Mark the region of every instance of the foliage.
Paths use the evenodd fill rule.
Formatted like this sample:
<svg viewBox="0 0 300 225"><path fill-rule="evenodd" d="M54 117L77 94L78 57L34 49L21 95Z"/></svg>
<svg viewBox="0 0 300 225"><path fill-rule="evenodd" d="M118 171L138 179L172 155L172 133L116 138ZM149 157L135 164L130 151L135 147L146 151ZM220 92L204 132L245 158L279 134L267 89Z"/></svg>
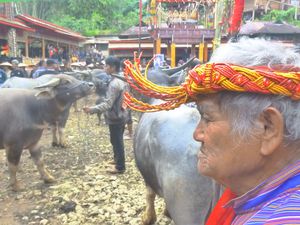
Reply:
<svg viewBox="0 0 300 225"><path fill-rule="evenodd" d="M272 10L263 16L262 19L264 21L271 21L280 22L284 22L298 26L300 26L300 21L298 21L294 19L295 13L295 9L296 8L292 7L287 10Z"/></svg>
<svg viewBox="0 0 300 225"><path fill-rule="evenodd" d="M127 29L131 26L138 24L139 18L139 0L33 0L29 3L18 3L22 13L26 13L52 22L79 32L87 36L93 36L98 34L117 33L123 30Z"/></svg>

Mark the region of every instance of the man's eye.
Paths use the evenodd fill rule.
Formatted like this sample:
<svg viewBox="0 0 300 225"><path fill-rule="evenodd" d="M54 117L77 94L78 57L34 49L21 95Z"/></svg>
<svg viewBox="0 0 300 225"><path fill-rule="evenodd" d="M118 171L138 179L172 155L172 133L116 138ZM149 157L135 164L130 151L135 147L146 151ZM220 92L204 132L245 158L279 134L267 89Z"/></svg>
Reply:
<svg viewBox="0 0 300 225"><path fill-rule="evenodd" d="M210 119L210 118L206 116L202 116L201 119L202 121L207 123L212 121Z"/></svg>

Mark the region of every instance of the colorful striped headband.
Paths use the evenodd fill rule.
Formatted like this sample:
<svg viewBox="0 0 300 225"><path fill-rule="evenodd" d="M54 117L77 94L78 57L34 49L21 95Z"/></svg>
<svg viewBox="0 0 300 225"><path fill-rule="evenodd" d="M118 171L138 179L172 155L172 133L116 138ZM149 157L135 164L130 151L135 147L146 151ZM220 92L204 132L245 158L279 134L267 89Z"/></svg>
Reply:
<svg viewBox="0 0 300 225"><path fill-rule="evenodd" d="M124 101L131 109L142 112L151 112L174 109L187 102L194 101L197 95L202 94L216 93L222 91L250 92L255 93L280 95L287 96L295 100L300 100L300 74L299 69L291 68L288 64L284 71L275 71L267 67L246 67L223 63L209 63L197 66L189 72L184 83L179 86L169 87L156 85L147 79L147 71L153 59L148 63L144 76L140 70L140 57L135 56L134 63L125 60L125 77L132 88L141 93L149 97L164 100L163 104L155 105L151 105L135 98L127 92L124 96Z"/></svg>

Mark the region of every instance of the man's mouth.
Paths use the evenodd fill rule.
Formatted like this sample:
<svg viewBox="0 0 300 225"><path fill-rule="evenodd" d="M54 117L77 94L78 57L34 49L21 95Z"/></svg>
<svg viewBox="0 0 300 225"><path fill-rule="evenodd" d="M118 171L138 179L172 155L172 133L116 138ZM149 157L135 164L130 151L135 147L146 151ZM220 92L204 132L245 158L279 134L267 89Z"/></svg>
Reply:
<svg viewBox="0 0 300 225"><path fill-rule="evenodd" d="M205 152L204 148L200 148L200 149L197 156L199 157L197 158L200 158L206 155Z"/></svg>

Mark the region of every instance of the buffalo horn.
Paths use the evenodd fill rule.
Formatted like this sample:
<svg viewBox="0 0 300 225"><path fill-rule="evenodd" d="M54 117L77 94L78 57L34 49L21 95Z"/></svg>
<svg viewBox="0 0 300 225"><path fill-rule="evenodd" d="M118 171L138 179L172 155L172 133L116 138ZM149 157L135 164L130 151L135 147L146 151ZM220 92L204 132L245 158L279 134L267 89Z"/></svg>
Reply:
<svg viewBox="0 0 300 225"><path fill-rule="evenodd" d="M174 75L173 74L178 72L184 69L190 65L194 61L195 57L193 57L184 64L178 67L173 68L169 69L162 69L163 72L170 76L170 75Z"/></svg>
<svg viewBox="0 0 300 225"><path fill-rule="evenodd" d="M60 82L60 78L52 78L50 81L44 84L40 85L34 88L36 88L36 89L49 87L53 87L57 86Z"/></svg>

